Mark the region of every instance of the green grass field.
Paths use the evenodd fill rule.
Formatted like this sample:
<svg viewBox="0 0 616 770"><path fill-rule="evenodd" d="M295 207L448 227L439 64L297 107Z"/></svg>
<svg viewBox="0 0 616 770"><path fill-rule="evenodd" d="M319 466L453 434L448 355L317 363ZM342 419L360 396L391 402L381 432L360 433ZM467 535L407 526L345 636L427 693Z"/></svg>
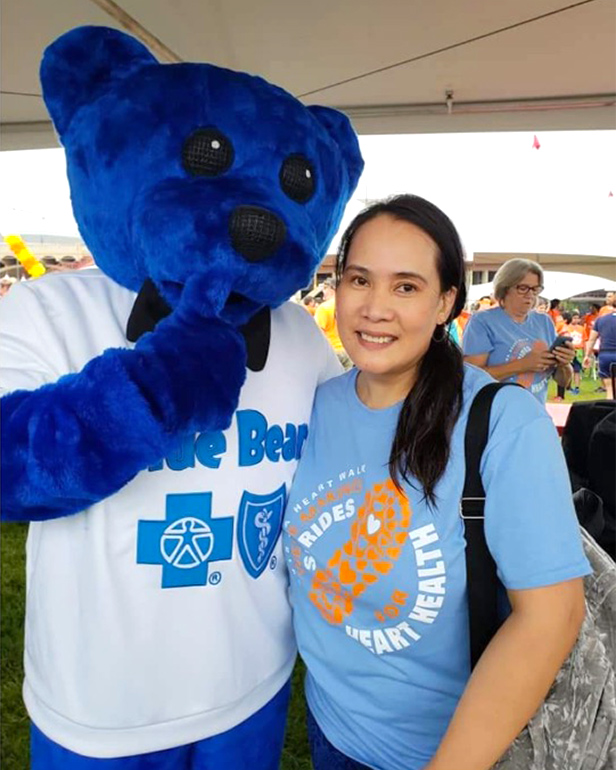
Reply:
<svg viewBox="0 0 616 770"><path fill-rule="evenodd" d="M605 398L605 392L599 392L597 389L603 385L601 379L593 380L583 376L580 385L580 391L579 395L573 395L570 391L566 391L564 403L573 403L579 401L599 400ZM557 389L554 380L551 380L548 388L548 401L552 401L557 394Z"/></svg>
<svg viewBox="0 0 616 770"><path fill-rule="evenodd" d="M24 553L27 525L16 524L10 525L0 525L0 654L1 698L2 715L0 721L0 767L7 770L23 770L27 769L29 722L22 703L21 688L23 673L22 659L23 651L23 621L25 601Z"/></svg>
<svg viewBox="0 0 616 770"><path fill-rule="evenodd" d="M22 703L21 688L23 673L22 659L23 653L23 621L25 597L24 584L24 553L27 525L7 524L0 526L0 670L1 682L0 769L5 770L28 770L28 740L29 722ZM294 673L294 685L281 770L310 770L311 766L308 751L305 727L305 710L302 694L303 666L299 662ZM600 382L583 378L580 396L574 396L567 391L565 402L605 398L605 393L596 392ZM556 395L556 388L552 381L548 396L550 400Z"/></svg>

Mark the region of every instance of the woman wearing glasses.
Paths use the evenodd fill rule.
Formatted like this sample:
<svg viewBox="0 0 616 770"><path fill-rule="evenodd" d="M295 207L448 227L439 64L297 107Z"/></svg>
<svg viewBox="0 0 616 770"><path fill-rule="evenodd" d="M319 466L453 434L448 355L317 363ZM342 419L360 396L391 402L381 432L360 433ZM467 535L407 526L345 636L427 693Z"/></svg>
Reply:
<svg viewBox="0 0 616 770"><path fill-rule="evenodd" d="M466 361L484 369L497 380L515 382L523 385L542 403L546 401L549 376L553 375L558 385L567 388L572 376L573 347L569 342L550 351L550 347L556 338L556 331L549 314L534 312L537 298L543 288L543 271L537 263L524 259L512 259L503 264L494 277L494 295L499 304L496 308L475 314L466 327L463 339L463 349Z"/></svg>

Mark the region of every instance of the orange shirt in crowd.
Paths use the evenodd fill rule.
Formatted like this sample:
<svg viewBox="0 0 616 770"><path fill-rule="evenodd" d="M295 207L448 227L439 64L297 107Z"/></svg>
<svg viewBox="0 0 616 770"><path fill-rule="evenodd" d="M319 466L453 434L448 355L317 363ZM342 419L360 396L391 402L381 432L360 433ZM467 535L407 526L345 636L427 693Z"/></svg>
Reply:
<svg viewBox="0 0 616 770"><path fill-rule="evenodd" d="M335 296L319 304L317 308L314 316L317 324L322 330L336 353L341 353L345 351L339 337L335 317Z"/></svg>
<svg viewBox="0 0 616 770"><path fill-rule="evenodd" d="M464 330L472 314L466 310L462 310L459 316L454 319L453 323L456 329L458 336L458 340L462 340Z"/></svg>
<svg viewBox="0 0 616 770"><path fill-rule="evenodd" d="M552 318L557 333L560 334L561 330L565 323L560 310L556 309L552 309L547 311L549 316Z"/></svg>
<svg viewBox="0 0 616 770"><path fill-rule="evenodd" d="M584 325L583 337L585 343L589 338L594 322L599 315L598 311L594 313L588 312L590 313L585 314L583 321Z"/></svg>
<svg viewBox="0 0 616 770"><path fill-rule="evenodd" d="M558 333L564 335L572 336L572 343L575 349L582 349L584 346L584 326L581 324L563 323Z"/></svg>
<svg viewBox="0 0 616 770"><path fill-rule="evenodd" d="M600 308L598 315L598 317L614 312L614 306L612 305L605 305Z"/></svg>

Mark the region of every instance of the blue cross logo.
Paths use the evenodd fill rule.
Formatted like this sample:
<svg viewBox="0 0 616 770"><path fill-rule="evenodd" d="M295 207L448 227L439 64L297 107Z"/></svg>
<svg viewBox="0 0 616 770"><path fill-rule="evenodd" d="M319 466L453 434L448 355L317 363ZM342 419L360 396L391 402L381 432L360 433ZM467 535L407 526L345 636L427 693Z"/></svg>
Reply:
<svg viewBox="0 0 616 770"><path fill-rule="evenodd" d="M194 586L205 586L208 581L208 567L211 562L231 559L233 543L233 517L212 519L211 514L212 493L169 494L166 499L166 517L164 521L139 520L138 524L137 547L137 564L162 565L162 588Z"/></svg>

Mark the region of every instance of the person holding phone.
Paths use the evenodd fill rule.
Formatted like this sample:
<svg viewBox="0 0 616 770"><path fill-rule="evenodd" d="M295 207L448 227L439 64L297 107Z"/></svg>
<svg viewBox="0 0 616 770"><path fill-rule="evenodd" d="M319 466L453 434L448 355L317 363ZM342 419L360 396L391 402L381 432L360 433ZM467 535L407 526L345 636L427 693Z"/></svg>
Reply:
<svg viewBox="0 0 616 770"><path fill-rule="evenodd" d="M543 272L539 264L530 260L516 258L505 262L496 273L493 283L495 297L498 302L498 307L473 316L466 328L463 340L464 360L485 370L497 380L519 383L528 389L542 404L546 401L549 377L553 375L559 387L567 388L574 373L571 365L575 352L570 341L558 338L552 319L546 313L539 313L534 310L537 299L543 289Z"/></svg>

